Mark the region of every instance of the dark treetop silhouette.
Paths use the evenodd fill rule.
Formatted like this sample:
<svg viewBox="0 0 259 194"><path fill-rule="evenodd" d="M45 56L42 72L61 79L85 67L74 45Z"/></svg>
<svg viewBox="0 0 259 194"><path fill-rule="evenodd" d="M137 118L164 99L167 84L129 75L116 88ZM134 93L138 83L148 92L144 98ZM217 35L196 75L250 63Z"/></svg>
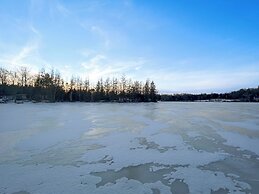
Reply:
<svg viewBox="0 0 259 194"><path fill-rule="evenodd" d="M80 77L72 77L70 82L65 82L58 71L51 70L50 72L47 72L43 69L37 74L32 75L26 67L21 67L16 71L10 71L4 68L0 68L0 96L8 96L15 99L26 99L28 100L50 102L74 101L91 102L157 102L157 100L164 101L224 101L259 102L259 86L256 88L242 89L228 93L194 94L158 94L156 87L154 82L147 79L144 83L137 81L133 81L122 75L120 79L116 78L108 78L104 80L102 78L94 85L90 84L89 79L82 80Z"/></svg>
<svg viewBox="0 0 259 194"><path fill-rule="evenodd" d="M69 83L64 81L58 71L51 70L50 72L46 72L44 68L37 74L34 75L29 72L28 68L24 67L20 67L17 71L10 71L4 68L0 68L0 96L11 96L15 98L22 98L35 101L55 102L58 101L71 101L94 102L157 102L157 90L154 82L148 80L144 83L137 81L133 81L123 76L120 79L116 78L108 78L104 80L102 78L97 81L96 85L91 85L88 79L83 80L79 77L72 77Z"/></svg>

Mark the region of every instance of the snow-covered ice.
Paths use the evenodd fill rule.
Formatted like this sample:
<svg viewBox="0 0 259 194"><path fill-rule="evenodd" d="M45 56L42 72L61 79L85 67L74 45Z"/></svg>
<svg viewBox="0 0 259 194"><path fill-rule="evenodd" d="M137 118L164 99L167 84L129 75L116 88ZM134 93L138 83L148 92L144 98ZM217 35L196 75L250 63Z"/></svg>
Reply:
<svg viewBox="0 0 259 194"><path fill-rule="evenodd" d="M26 103L17 105L12 103L0 105L0 193L92 193L96 194L107 193L207 193L256 193L259 189L259 176L256 172L259 168L259 104L243 103L164 103L136 103L128 104L106 103L74 103L36 104Z"/></svg>

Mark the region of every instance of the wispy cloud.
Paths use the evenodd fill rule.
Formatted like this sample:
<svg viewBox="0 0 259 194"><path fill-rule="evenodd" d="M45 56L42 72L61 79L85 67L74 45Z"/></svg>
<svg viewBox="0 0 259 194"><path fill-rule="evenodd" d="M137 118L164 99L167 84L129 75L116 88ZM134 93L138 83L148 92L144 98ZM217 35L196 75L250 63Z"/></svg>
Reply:
<svg viewBox="0 0 259 194"><path fill-rule="evenodd" d="M33 24L29 24L29 28L36 36L41 37L41 33L37 30Z"/></svg>
<svg viewBox="0 0 259 194"><path fill-rule="evenodd" d="M81 54L82 56L87 58L91 56L92 55L96 54L96 51L92 49L86 48L82 49L79 51L80 56Z"/></svg>
<svg viewBox="0 0 259 194"><path fill-rule="evenodd" d="M79 22L79 24L82 28L88 32L92 33L91 34L99 39L102 46L102 48L107 49L111 48L112 44L115 43L111 35L111 31L106 29L100 25L96 24L94 24L98 22L94 20L90 21L84 22ZM119 38L118 36L117 38Z"/></svg>
<svg viewBox="0 0 259 194"><path fill-rule="evenodd" d="M22 28L28 40L24 40L24 44L20 45L15 44L11 44L9 40L3 43L9 45L8 49L5 49L5 52L0 53L0 61L4 67L6 67L9 69L14 69L18 66L25 66L29 67L33 71L38 71L40 67L41 67L48 63L44 60L42 58L39 51L40 49L41 41L42 35L41 37L41 32L33 25L32 21L24 21Z"/></svg>
<svg viewBox="0 0 259 194"><path fill-rule="evenodd" d="M56 7L57 11L60 13L64 16L69 16L71 13L71 11L62 4L59 2L57 2Z"/></svg>
<svg viewBox="0 0 259 194"><path fill-rule="evenodd" d="M38 44L35 42L31 42L33 43L29 43L21 49L19 53L18 53L14 56L13 57L10 62L13 64L19 64L23 63L26 58L27 60L27 58L32 56L32 55L38 48Z"/></svg>
<svg viewBox="0 0 259 194"><path fill-rule="evenodd" d="M30 0L29 13L32 20L35 14L38 14L43 10L45 1L43 0Z"/></svg>
<svg viewBox="0 0 259 194"><path fill-rule="evenodd" d="M107 48L111 45L111 41L107 31L106 31L102 28L101 27L96 25L92 25L91 28L91 32L98 35L102 40L103 43L106 48Z"/></svg>
<svg viewBox="0 0 259 194"><path fill-rule="evenodd" d="M37 72L40 68L48 65L48 63L44 60L42 58L39 53L39 43L37 42L31 41L33 42L28 42L25 46L21 47L18 52L11 53L0 56L1 57L0 61L3 65L4 66L9 69L14 69L18 67L19 66L24 66L29 67L32 72Z"/></svg>
<svg viewBox="0 0 259 194"><path fill-rule="evenodd" d="M81 66L85 69L84 74L88 76L92 81L96 81L102 77L104 78L107 77L120 76L128 72L132 73L133 72L137 71L142 68L145 63L147 62L146 60L142 58L138 58L129 60L118 60L110 59L106 56L101 54L96 54L88 59L88 60L81 63Z"/></svg>

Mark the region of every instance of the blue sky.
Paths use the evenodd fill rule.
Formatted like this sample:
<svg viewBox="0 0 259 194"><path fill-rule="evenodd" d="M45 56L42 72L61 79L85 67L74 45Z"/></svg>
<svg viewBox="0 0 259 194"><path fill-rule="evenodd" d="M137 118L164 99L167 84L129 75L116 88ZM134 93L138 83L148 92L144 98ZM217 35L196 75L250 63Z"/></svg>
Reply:
<svg viewBox="0 0 259 194"><path fill-rule="evenodd" d="M225 92L242 88L259 86L259 1L248 0L219 0L215 1L199 0L165 0L161 1L155 0L89 0L85 1L77 0L25 0L21 1L13 0L0 0L0 65L9 69L14 69L20 66L28 66L32 72L36 72L43 67L49 70L53 68L59 70L64 78L68 80L73 75L77 75L83 78L88 77L93 82L100 78L126 75L126 77L143 81L147 78L154 80L160 92L189 92L193 93L206 92Z"/></svg>

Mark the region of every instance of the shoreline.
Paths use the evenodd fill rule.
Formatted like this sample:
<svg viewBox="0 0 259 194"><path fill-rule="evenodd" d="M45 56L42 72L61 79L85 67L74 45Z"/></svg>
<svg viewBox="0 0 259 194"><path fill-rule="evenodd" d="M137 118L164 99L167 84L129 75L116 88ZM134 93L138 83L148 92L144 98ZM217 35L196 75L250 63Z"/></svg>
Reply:
<svg viewBox="0 0 259 194"><path fill-rule="evenodd" d="M138 104L159 103L253 103L258 104L259 102L255 102L239 101L166 101L148 102L114 102L110 101L100 102L95 101L95 102L76 101L70 102L72 101L67 101L59 102L61 101L53 102L41 101L37 102L29 101L17 102L19 103L12 101L7 101L9 102L0 103L1 104L53 104L70 103L84 103L89 104L87 103L100 104Z"/></svg>

